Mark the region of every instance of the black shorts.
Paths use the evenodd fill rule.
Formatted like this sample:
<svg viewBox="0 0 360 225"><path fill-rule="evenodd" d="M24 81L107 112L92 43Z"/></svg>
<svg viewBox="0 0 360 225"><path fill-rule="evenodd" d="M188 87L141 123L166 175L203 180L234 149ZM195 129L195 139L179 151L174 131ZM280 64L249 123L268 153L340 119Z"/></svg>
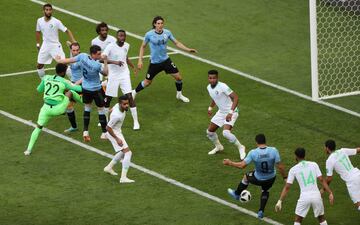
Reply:
<svg viewBox="0 0 360 225"><path fill-rule="evenodd" d="M150 63L150 65L149 65L146 77L147 80L151 80L159 73L163 71L168 74L174 74L179 72L178 68L176 66L171 60L169 57L168 59L163 62L155 64Z"/></svg>
<svg viewBox="0 0 360 225"><path fill-rule="evenodd" d="M251 172L247 172L246 175L248 182L257 186L261 186L263 191L265 191L269 190L272 186L276 178L276 176L270 179L266 180L258 180L255 176L255 171L249 171Z"/></svg>
<svg viewBox="0 0 360 225"><path fill-rule="evenodd" d="M83 90L83 103L86 104L91 104L93 100L94 100L97 107L104 107L104 92L102 88L98 89L100 90L95 91L91 91L84 89Z"/></svg>

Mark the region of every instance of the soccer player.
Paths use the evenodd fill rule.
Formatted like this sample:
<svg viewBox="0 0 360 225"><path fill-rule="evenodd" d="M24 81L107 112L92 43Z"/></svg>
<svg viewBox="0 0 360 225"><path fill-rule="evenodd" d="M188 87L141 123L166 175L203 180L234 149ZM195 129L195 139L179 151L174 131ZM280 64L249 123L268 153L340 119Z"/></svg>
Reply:
<svg viewBox="0 0 360 225"><path fill-rule="evenodd" d="M53 9L51 4L44 4L43 7L44 17L38 18L36 26L36 46L39 51L38 55L37 64L37 71L40 78L42 79L45 74L44 64L51 64L53 58L57 56L61 56L61 59L65 57L62 47L61 43L59 41L58 30L63 31L61 32L66 32L71 42L76 42L71 31L63 25L61 21L52 16ZM40 48L41 33L43 41Z"/></svg>
<svg viewBox="0 0 360 225"><path fill-rule="evenodd" d="M266 139L264 134L259 134L254 138L257 144L257 148L250 151L244 160L239 162L234 162L228 159L224 159L223 162L224 165L232 166L237 168L242 169L246 168L252 161L255 165L255 170L246 173L241 181L238 186L237 190L228 189L228 194L234 199L238 200L241 193L248 187L249 183L253 184L257 186L261 186L262 190L260 201L260 207L258 213L258 218L262 219L264 217L264 213L265 207L269 197L269 190L272 186L274 182L276 177L276 173L275 166L278 168L284 180L287 179L284 165L281 162L279 153L277 149L266 145Z"/></svg>
<svg viewBox="0 0 360 225"><path fill-rule="evenodd" d="M71 85L71 83L64 79L66 73L67 67L65 64L56 64L56 75L46 75L38 86L37 89L38 92L44 92L43 98L44 100L44 104L41 109L38 118L37 122L37 126L32 133L28 146L24 154L29 156L32 152L34 145L37 140L42 128L48 124L49 120L56 116L64 114L69 103L71 98L79 102L82 101L80 96L75 92L81 92L82 88L78 85Z"/></svg>
<svg viewBox="0 0 360 225"><path fill-rule="evenodd" d="M360 170L352 165L351 161L350 161L349 157L360 153L360 147L351 149L347 148L342 148L336 151L336 144L334 140L327 140L325 143L325 152L330 155L326 161L327 184L331 185L330 184L332 180L333 172L335 170L345 182L350 196L356 208L360 211Z"/></svg>
<svg viewBox="0 0 360 225"><path fill-rule="evenodd" d="M167 43L170 39L178 48L191 53L195 53L198 51L187 47L176 39L170 31L164 28L164 20L160 15L154 18L152 23L153 29L146 33L144 40L140 48L138 63L138 69L141 70L143 66L143 56L146 47L148 43L150 47L151 58L150 56L150 64L148 68L147 74L144 80L138 84L135 90L133 90L133 98L140 91L151 84L153 79L156 75L162 71L164 71L168 74L171 74L174 78L177 91L176 98L184 102L189 102L189 99L182 95L182 78L177 67L171 60L167 54Z"/></svg>
<svg viewBox="0 0 360 225"><path fill-rule="evenodd" d="M81 53L74 57L62 59L56 56L56 60L60 63L66 63L66 64L79 62L83 73L82 87L83 87L82 94L83 92L83 103L85 104L83 117L84 119L84 123L83 138L85 142L89 142L91 140L88 129L90 121L91 104L93 100L98 108L99 121L101 125L102 133L100 137L102 139L106 139L106 124L107 124L104 107L104 98L100 81L99 74L100 73L107 76L108 72L108 68L106 56L104 59L104 65L103 69L101 63L97 60L101 60L101 49L98 45L94 45L90 47L90 55L85 53Z"/></svg>
<svg viewBox="0 0 360 225"><path fill-rule="evenodd" d="M128 64L134 70L135 76L137 73L137 69L128 58L128 54L130 46L126 41L126 32L123 30L117 30L117 41L108 45L102 53L107 56L108 60L119 61L120 65L112 64L109 65L109 71L108 80L105 93L106 95L105 109L108 113L109 110L111 99L118 96L118 91L120 87L123 94L128 96L129 99L130 109L133 119L134 124L133 129L136 130L140 129L140 125L138 121L137 110L136 105L131 93L132 91L131 85L130 72L128 68Z"/></svg>
<svg viewBox="0 0 360 225"><path fill-rule="evenodd" d="M295 213L296 214L295 219L294 225L300 225L311 207L313 208L314 216L318 218L320 225L327 225L324 214L324 208L322 199L321 194L318 188L317 183L317 179L322 184L324 188L329 194L329 200L332 205L334 198L332 192L323 178L320 170L318 165L314 162L308 161L305 160L305 148L297 148L295 151L296 160L298 163L289 170L287 181L281 193L280 198L277 203L275 207L275 212L281 211L282 207L282 202L285 198L290 189L290 188L294 181L296 179L300 187L301 192L300 197L297 202Z"/></svg>
<svg viewBox="0 0 360 225"><path fill-rule="evenodd" d="M209 85L206 87L212 100L208 109L208 116L210 117L212 114L212 110L215 105L218 107L218 111L213 117L206 132L207 132L207 137L212 141L215 146L216 147L207 154L211 155L215 154L224 149L218 138L216 132L219 127L223 127L223 135L229 142L234 144L238 149L240 155L240 159L243 160L246 155L245 148L231 131L238 117L238 97L236 93L229 88L226 84L219 81L218 76L218 71L214 70L210 70L208 73L208 79Z"/></svg>
<svg viewBox="0 0 360 225"><path fill-rule="evenodd" d="M121 128L124 121L126 115L126 111L128 111L129 105L129 99L127 95L122 95L124 96L119 97L118 103L113 107L110 115L110 119L106 127L107 131L106 135L108 139L111 143L116 153L110 163L104 168L104 172L110 173L112 175L119 175L113 170L113 166L123 158L122 165L122 170L121 174L120 183L131 183L136 181L127 178L127 173L131 162L132 152L129 148L123 136Z"/></svg>
<svg viewBox="0 0 360 225"><path fill-rule="evenodd" d="M70 103L66 111L69 120L71 125L71 127L63 131L66 133L74 132L78 130L77 126L75 113L74 108L75 101L70 101ZM81 66L79 62L75 63L70 64L71 74L71 81L72 83L77 85L81 85L82 81L82 71ZM70 43L69 48L70 46L70 53L71 57L74 57L80 54L80 47L79 43L75 42L74 43Z"/></svg>

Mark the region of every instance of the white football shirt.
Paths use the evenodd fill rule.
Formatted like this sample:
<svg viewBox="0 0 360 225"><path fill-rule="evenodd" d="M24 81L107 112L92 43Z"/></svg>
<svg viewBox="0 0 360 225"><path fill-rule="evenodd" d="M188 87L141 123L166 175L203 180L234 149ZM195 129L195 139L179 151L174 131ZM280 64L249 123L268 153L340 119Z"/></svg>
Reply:
<svg viewBox="0 0 360 225"><path fill-rule="evenodd" d="M292 184L293 184L295 177L300 187L301 191L300 197L310 196L316 194L316 195L320 195L320 193L317 184L317 178L321 176L322 176L322 174L320 170L318 165L314 162L308 161L303 160L294 166L290 169L288 174L287 183Z"/></svg>
<svg viewBox="0 0 360 225"><path fill-rule="evenodd" d="M358 171L358 169L353 167L353 166L348 156L351 155L356 155L358 150L354 149L342 148L339 150L334 151L336 152L331 153L326 162L326 170L327 176L333 176L333 172L334 168L335 170L345 182L350 182L351 180L352 175L356 174Z"/></svg>
<svg viewBox="0 0 360 225"><path fill-rule="evenodd" d="M91 45L98 45L101 49L102 53L104 51L107 46L108 45L112 43L115 43L116 42L116 38L110 35L107 35L107 37L104 41L100 40L99 36L98 36L91 41Z"/></svg>
<svg viewBox="0 0 360 225"><path fill-rule="evenodd" d="M221 113L226 113L226 114L231 110L232 102L231 98L228 96L233 92L229 87L229 86L222 82L218 82L216 86L213 89L210 84L207 87L207 89L211 98L214 100L218 108Z"/></svg>
<svg viewBox="0 0 360 225"><path fill-rule="evenodd" d="M62 22L54 17L50 17L52 18L48 21L45 21L45 17L42 17L37 20L36 29L36 31L40 31L42 33L43 43L52 44L60 44L58 34L58 30L60 30L63 32L64 32L68 29L62 24Z"/></svg>
<svg viewBox="0 0 360 225"><path fill-rule="evenodd" d="M115 104L110 115L110 119L107 125L113 129L115 134L117 134L122 132L121 128L123 123L126 116L126 111L122 112L120 111L120 107L118 102L117 104Z"/></svg>
<svg viewBox="0 0 360 225"><path fill-rule="evenodd" d="M123 78L120 76L128 76L129 72L128 66L127 63L127 56L130 46L127 42L124 43L122 47L120 47L116 42L108 45L105 49L103 53L103 54L107 56L109 60L120 61L124 63L122 66L111 64L108 65L109 71L109 77L116 78ZM128 73L123 73L126 72Z"/></svg>

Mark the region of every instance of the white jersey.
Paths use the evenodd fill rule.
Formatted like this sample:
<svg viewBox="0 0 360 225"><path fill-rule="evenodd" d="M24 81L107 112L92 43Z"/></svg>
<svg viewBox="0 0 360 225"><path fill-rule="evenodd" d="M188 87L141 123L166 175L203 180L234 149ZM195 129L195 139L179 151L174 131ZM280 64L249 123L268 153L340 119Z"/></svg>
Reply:
<svg viewBox="0 0 360 225"><path fill-rule="evenodd" d="M354 177L360 171L356 168L354 168L348 156L351 155L356 155L358 150L354 149L342 148L339 150L334 151L336 152L331 153L326 162L326 170L327 176L333 176L333 172L334 168L335 170L346 183L350 183L352 181L352 177Z"/></svg>
<svg viewBox="0 0 360 225"><path fill-rule="evenodd" d="M224 83L220 82L218 82L216 86L213 89L210 84L207 87L207 89L211 98L213 99L216 104L218 108L221 113L226 113L226 114L231 110L232 102L231 98L228 96L233 92L229 87L229 86ZM237 111L237 108L234 110Z"/></svg>
<svg viewBox="0 0 360 225"><path fill-rule="evenodd" d="M122 47L120 47L116 42L108 45L103 52L103 54L107 56L109 60L118 61L124 62L122 66L121 66L113 64L109 64L108 66L109 70L109 79L112 78L121 78L121 76L127 76L129 75L129 71L127 63L127 56L130 46L127 42L124 43Z"/></svg>
<svg viewBox="0 0 360 225"><path fill-rule="evenodd" d="M107 125L108 126L112 128L115 134L121 134L121 128L124 121L126 115L126 111L122 112L120 111L120 107L118 103L116 104L115 104L110 115L110 119Z"/></svg>
<svg viewBox="0 0 360 225"><path fill-rule="evenodd" d="M309 197L320 196L320 193L317 184L317 178L321 176L322 176L321 172L318 165L314 162L308 161L303 160L291 168L288 174L287 183L292 184L295 178L296 178L301 190L300 198Z"/></svg>
<svg viewBox="0 0 360 225"><path fill-rule="evenodd" d="M101 49L102 53L108 45L112 43L115 43L116 42L116 38L110 35L107 35L107 37L104 41L100 40L99 36L98 36L91 41L91 45L98 45Z"/></svg>
<svg viewBox="0 0 360 225"><path fill-rule="evenodd" d="M49 21L45 21L45 17L42 17L37 20L36 28L36 32L37 31L42 33L43 43L46 44L60 44L58 34L58 30L60 30L64 33L67 29L62 23L62 22L54 17L51 17Z"/></svg>

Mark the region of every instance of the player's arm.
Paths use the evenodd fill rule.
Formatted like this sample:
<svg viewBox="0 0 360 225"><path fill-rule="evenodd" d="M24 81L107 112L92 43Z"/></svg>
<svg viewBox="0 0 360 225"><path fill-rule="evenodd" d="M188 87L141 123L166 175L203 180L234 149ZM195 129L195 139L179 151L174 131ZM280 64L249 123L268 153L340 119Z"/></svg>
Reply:
<svg viewBox="0 0 360 225"><path fill-rule="evenodd" d="M329 200L331 205L332 205L334 201L334 197L332 192L329 186L328 185L327 180L326 180L322 178L324 177L321 176L317 177L319 181L322 185L324 190L329 193Z"/></svg>
<svg viewBox="0 0 360 225"><path fill-rule="evenodd" d="M111 128L108 124L106 127L106 129L110 135L114 138L119 146L122 146L123 144L122 140L118 137L117 137L112 128L112 126ZM111 119L109 122L110 124Z"/></svg>
<svg viewBox="0 0 360 225"><path fill-rule="evenodd" d="M36 34L36 46L39 51L40 48L40 44L41 36L41 32L40 31L36 31L35 36Z"/></svg>
<svg viewBox="0 0 360 225"><path fill-rule="evenodd" d="M104 65L100 73L105 76L109 75L108 74L108 60L106 55L103 55L103 60L102 58L103 62L103 66Z"/></svg>
<svg viewBox="0 0 360 225"><path fill-rule="evenodd" d="M78 92L82 92L82 87L79 85L74 85L69 82L62 82L65 84L65 88L68 90L72 90Z"/></svg>
<svg viewBox="0 0 360 225"><path fill-rule="evenodd" d="M195 49L189 48L179 41L175 39L174 41L173 39L173 42L177 48L181 49L182 50L186 51L190 53L197 53L197 50Z"/></svg>
<svg viewBox="0 0 360 225"><path fill-rule="evenodd" d="M44 80L40 81L42 82L37 86L37 91L40 93L44 92L44 86L45 88L44 84Z"/></svg>
<svg viewBox="0 0 360 225"><path fill-rule="evenodd" d="M74 37L72 31L71 33L70 29L68 29L64 32L66 32L68 36L70 41L73 43L77 42L76 41Z"/></svg>
<svg viewBox="0 0 360 225"><path fill-rule="evenodd" d="M282 176L285 181L287 178L287 174L285 169L285 165L281 162L277 162L279 163L276 163L277 168Z"/></svg>
<svg viewBox="0 0 360 225"><path fill-rule="evenodd" d="M231 161L230 159L224 159L223 162L224 165L231 166L237 168L242 169L246 168L247 164L246 164L245 160L238 162Z"/></svg>
<svg viewBox="0 0 360 225"><path fill-rule="evenodd" d="M133 69L135 77L137 75L138 71L137 69L132 62L128 57L128 55L126 59L128 65Z"/></svg>
<svg viewBox="0 0 360 225"><path fill-rule="evenodd" d="M284 186L279 199L276 205L275 206L275 211L277 212L281 211L282 206L282 202L285 198L289 191L292 184L290 183L286 183Z"/></svg>
<svg viewBox="0 0 360 225"><path fill-rule="evenodd" d="M231 97L232 103L231 110L226 117L226 121L229 121L227 122L231 121L232 115L234 111L238 104L238 96L233 90L229 95L230 99Z"/></svg>
<svg viewBox="0 0 360 225"><path fill-rule="evenodd" d="M60 56L56 56L55 59L56 62L59 63L66 64L75 63L77 61L75 57L67 58L63 58L63 60Z"/></svg>
<svg viewBox="0 0 360 225"><path fill-rule="evenodd" d="M212 98L212 100L209 107L208 108L208 116L210 117L212 114L212 110L215 106L216 104L214 100Z"/></svg>
<svg viewBox="0 0 360 225"><path fill-rule="evenodd" d="M145 49L147 45L147 42L145 41L144 40L140 47L139 53L138 64L137 66L139 70L141 70L143 65L143 58Z"/></svg>
<svg viewBox="0 0 360 225"><path fill-rule="evenodd" d="M81 79L75 82L74 84L77 85L81 85L83 80L83 78L81 78Z"/></svg>

